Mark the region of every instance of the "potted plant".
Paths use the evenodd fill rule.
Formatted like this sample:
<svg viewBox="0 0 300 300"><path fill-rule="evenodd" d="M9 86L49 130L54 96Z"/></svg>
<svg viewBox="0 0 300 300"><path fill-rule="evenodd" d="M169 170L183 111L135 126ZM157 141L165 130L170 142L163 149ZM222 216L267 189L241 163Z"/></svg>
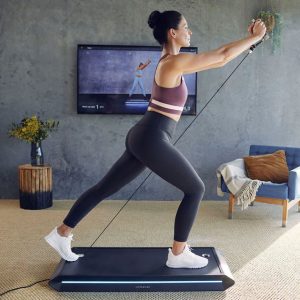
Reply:
<svg viewBox="0 0 300 300"><path fill-rule="evenodd" d="M257 19L262 19L265 24L267 29L267 33L271 35L272 41L272 52L273 54L277 51L276 50L280 48L281 42L281 34L283 21L282 20L282 16L278 13L274 13L274 12L262 10L258 12Z"/></svg>
<svg viewBox="0 0 300 300"><path fill-rule="evenodd" d="M49 133L58 129L59 121L50 120L42 121L39 116L33 115L31 118L27 117L23 118L19 124L13 122L9 131L8 132L9 137L15 137L19 139L23 140L31 144L31 166L39 166L44 164L44 160L41 141L46 139L49 135Z"/></svg>

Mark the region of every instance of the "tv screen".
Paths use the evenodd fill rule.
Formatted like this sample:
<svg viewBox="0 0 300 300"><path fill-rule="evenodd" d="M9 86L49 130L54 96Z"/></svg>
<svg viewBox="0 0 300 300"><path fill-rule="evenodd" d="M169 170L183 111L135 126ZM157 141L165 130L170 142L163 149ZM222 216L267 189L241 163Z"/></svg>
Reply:
<svg viewBox="0 0 300 300"><path fill-rule="evenodd" d="M152 86L156 67L161 55L161 47L157 46L124 46L92 45L78 45L77 50L77 112L81 114L144 114L147 109L151 95ZM183 75L188 89L188 97L183 110L183 115L196 115L197 83L197 73ZM181 52L197 53L197 47L188 47L186 48L181 48Z"/></svg>

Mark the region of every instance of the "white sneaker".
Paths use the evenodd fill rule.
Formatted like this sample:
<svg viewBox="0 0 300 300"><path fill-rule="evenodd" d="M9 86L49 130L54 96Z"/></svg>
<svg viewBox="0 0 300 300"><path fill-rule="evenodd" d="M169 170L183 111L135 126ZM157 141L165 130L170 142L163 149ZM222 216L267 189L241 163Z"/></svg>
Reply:
<svg viewBox="0 0 300 300"><path fill-rule="evenodd" d="M76 261L79 257L83 257L85 255L81 254L77 254L71 251L71 241L73 241L73 234L71 234L67 237L64 237L60 235L57 231L57 227L55 227L48 235L44 237L47 243L51 246L58 252L61 257L67 261Z"/></svg>
<svg viewBox="0 0 300 300"><path fill-rule="evenodd" d="M170 247L168 250L169 251L168 255L168 258L166 264L168 267L173 268L201 268L205 267L208 263L208 259L201 256L195 254L191 252L191 249L189 245L186 245L183 251L183 252L178 255L174 255Z"/></svg>

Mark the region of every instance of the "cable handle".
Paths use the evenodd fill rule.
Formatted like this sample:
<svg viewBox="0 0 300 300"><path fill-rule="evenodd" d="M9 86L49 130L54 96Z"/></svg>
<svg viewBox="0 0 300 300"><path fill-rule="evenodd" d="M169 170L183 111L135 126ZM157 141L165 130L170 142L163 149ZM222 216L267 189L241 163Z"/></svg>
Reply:
<svg viewBox="0 0 300 300"><path fill-rule="evenodd" d="M266 40L269 39L269 35L266 33L262 39L258 42L257 43L252 45L249 50L249 53L252 53L256 47Z"/></svg>
<svg viewBox="0 0 300 300"><path fill-rule="evenodd" d="M263 37L260 41L255 44L252 45L249 50L249 53L252 53L256 47L266 40L269 39L269 35L267 30L265 34ZM254 19L252 19L251 22L254 23L257 21ZM253 34L253 27L251 31Z"/></svg>

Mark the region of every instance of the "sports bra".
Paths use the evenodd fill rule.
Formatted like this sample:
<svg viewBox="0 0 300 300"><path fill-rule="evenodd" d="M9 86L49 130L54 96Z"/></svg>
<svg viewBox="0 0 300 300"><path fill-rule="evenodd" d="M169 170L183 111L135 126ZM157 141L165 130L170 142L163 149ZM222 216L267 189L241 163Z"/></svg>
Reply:
<svg viewBox="0 0 300 300"><path fill-rule="evenodd" d="M153 84L151 98L149 105L149 107L152 107L168 113L176 114L177 115L181 115L185 103L187 99L188 93L187 87L183 75L181 78L181 83L178 87L169 88L158 86L155 80L155 75L159 62L169 54L165 54L165 55L161 57L156 67Z"/></svg>
<svg viewBox="0 0 300 300"><path fill-rule="evenodd" d="M134 74L142 76L142 71L143 70L139 69L135 71L137 72Z"/></svg>

